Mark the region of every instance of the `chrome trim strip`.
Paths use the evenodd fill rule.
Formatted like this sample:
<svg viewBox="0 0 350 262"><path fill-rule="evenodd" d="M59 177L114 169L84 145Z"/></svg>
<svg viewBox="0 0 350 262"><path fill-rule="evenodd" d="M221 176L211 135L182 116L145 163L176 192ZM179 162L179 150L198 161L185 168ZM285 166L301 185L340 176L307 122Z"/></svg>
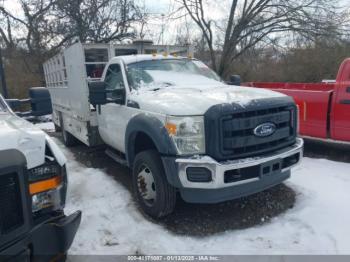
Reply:
<svg viewBox="0 0 350 262"><path fill-rule="evenodd" d="M253 182L260 180L260 178L256 178L244 180L238 182L228 183L224 183L224 175L225 171L239 169L254 166L275 160L288 157L297 153L300 153L300 157L299 162L292 166L284 169L281 171L283 172L287 171L294 167L300 163L303 156L303 148L304 144L303 139L298 138L295 144L289 147L267 155L263 157L259 157L242 159L223 162L218 162L209 156L205 156L196 158L186 159L181 158L176 160L179 169L179 177L183 187L188 188L209 189L213 189L222 188L240 185ZM191 182L187 180L186 169L189 167L202 167L207 168L212 171L213 179L210 183L205 183Z"/></svg>

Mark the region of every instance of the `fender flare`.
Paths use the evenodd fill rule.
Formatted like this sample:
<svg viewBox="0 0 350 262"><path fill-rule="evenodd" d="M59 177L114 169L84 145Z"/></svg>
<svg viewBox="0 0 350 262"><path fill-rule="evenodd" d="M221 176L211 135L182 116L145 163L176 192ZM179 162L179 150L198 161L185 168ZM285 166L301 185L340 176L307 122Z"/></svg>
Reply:
<svg viewBox="0 0 350 262"><path fill-rule="evenodd" d="M132 118L129 122L126 129L125 138L125 153L127 162L129 167L132 167L136 154L135 151L135 140L138 133L141 132L147 135L152 140L158 151L162 155L173 156L177 154L177 150L164 125L158 118L145 114L139 114Z"/></svg>

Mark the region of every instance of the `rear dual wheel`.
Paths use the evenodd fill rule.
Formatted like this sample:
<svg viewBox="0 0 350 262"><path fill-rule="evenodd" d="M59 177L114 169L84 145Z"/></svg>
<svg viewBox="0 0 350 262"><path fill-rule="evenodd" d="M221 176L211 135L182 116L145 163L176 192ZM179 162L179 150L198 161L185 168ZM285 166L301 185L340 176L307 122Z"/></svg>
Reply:
<svg viewBox="0 0 350 262"><path fill-rule="evenodd" d="M161 159L157 151L151 150L147 150L138 154L135 159L133 169L133 182L134 194L141 208L145 213L154 218L158 218L163 217L173 212L176 202L176 189L169 184L167 180Z"/></svg>

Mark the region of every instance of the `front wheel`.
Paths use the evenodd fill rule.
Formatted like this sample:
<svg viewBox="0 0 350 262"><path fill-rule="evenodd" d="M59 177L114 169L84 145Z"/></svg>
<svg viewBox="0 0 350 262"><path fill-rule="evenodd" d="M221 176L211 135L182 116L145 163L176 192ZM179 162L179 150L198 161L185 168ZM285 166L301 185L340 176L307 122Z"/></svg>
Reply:
<svg viewBox="0 0 350 262"><path fill-rule="evenodd" d="M152 217L157 218L163 217L173 212L176 201L176 189L168 183L160 156L157 151L151 150L145 151L138 154L135 159L133 169L133 182L134 194L140 206L145 213Z"/></svg>

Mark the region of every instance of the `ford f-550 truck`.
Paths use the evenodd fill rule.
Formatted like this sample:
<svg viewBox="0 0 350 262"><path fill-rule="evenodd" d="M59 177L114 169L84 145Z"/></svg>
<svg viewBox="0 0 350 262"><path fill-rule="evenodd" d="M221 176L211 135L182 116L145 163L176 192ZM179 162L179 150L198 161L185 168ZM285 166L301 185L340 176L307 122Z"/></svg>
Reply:
<svg viewBox="0 0 350 262"><path fill-rule="evenodd" d="M66 145L72 145L77 139L89 146L105 143L109 147L107 154L120 162L125 162L133 171L133 184L135 195L143 211L154 217L164 216L172 212L175 206L177 192L186 202L197 203L216 203L256 193L281 183L290 177L292 167L298 164L302 157L303 141L297 137L297 110L293 99L279 93L266 90L227 85L210 69L204 63L190 57L179 57L175 54L140 54L117 57L113 47L109 49L111 58L104 65L103 73L100 79L89 78L88 62L91 57L91 46L76 43L45 63L44 67L47 85L52 98L54 122L62 131ZM103 52L94 47L96 53Z"/></svg>
<svg viewBox="0 0 350 262"><path fill-rule="evenodd" d="M296 83L264 82L253 82L245 83L246 86L256 87L269 89L286 94L294 98L299 107L300 117L299 115L300 130L300 134L306 137L319 139L332 142L350 143L350 59L346 59L340 66L337 77L335 81L325 81L322 83Z"/></svg>
<svg viewBox="0 0 350 262"><path fill-rule="evenodd" d="M82 213L78 212L66 217L63 211L65 203L67 186L66 159L55 143L45 133L28 122L15 115L0 96L0 261L63 261L66 253L72 242L79 226Z"/></svg>

